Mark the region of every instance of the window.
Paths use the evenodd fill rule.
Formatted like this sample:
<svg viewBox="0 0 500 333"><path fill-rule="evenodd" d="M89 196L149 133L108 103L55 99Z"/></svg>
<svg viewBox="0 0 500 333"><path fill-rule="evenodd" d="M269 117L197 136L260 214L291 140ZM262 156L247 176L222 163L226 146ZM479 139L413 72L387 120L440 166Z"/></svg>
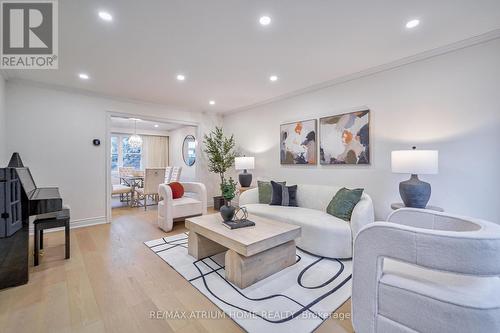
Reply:
<svg viewBox="0 0 500 333"><path fill-rule="evenodd" d="M111 136L111 171L118 171L118 167L132 167L137 170L141 169L142 161L142 147L134 148L130 147L128 143L129 135L120 135L116 134Z"/></svg>
<svg viewBox="0 0 500 333"><path fill-rule="evenodd" d="M140 169L141 165L142 149L142 147L134 148L130 147L128 143L128 141L129 137L127 135L126 137L122 137L123 157L123 166L126 167L134 167L134 169Z"/></svg>

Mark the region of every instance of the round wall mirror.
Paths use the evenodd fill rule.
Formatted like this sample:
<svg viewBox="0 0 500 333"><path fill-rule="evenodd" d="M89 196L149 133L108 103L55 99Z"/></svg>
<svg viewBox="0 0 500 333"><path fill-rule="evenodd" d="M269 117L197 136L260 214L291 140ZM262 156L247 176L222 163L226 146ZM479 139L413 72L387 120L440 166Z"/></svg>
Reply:
<svg viewBox="0 0 500 333"><path fill-rule="evenodd" d="M187 135L184 139L183 143L182 152L184 161L186 165L190 166L194 165L196 158L196 141L194 136L192 135Z"/></svg>

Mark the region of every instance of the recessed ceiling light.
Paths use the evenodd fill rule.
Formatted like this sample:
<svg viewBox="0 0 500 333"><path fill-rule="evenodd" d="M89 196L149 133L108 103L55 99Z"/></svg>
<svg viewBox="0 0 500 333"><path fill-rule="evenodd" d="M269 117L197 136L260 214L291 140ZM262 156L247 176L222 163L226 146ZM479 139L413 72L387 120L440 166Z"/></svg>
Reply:
<svg viewBox="0 0 500 333"><path fill-rule="evenodd" d="M271 75L269 78L270 81L274 82L278 80L278 76L275 75Z"/></svg>
<svg viewBox="0 0 500 333"><path fill-rule="evenodd" d="M157 124L155 124L154 127L157 128L160 126Z"/></svg>
<svg viewBox="0 0 500 333"><path fill-rule="evenodd" d="M215 101L214 100L210 100L209 103L211 105L215 105Z"/></svg>
<svg viewBox="0 0 500 333"><path fill-rule="evenodd" d="M271 18L268 16L262 16L261 18L260 16L259 22L261 25L266 26L270 24L271 22Z"/></svg>
<svg viewBox="0 0 500 333"><path fill-rule="evenodd" d="M89 79L89 75L84 73L81 73L78 75L80 79L84 80L88 80Z"/></svg>
<svg viewBox="0 0 500 333"><path fill-rule="evenodd" d="M113 19L112 15L108 12L104 11L99 11L99 13L98 14L101 19L105 21L109 21L108 22L113 20Z"/></svg>
<svg viewBox="0 0 500 333"><path fill-rule="evenodd" d="M182 74L178 74L176 77L178 81L183 81L185 80L185 76Z"/></svg>
<svg viewBox="0 0 500 333"><path fill-rule="evenodd" d="M406 24L406 28L411 29L417 27L420 23L421 22L417 19L415 19L408 21Z"/></svg>

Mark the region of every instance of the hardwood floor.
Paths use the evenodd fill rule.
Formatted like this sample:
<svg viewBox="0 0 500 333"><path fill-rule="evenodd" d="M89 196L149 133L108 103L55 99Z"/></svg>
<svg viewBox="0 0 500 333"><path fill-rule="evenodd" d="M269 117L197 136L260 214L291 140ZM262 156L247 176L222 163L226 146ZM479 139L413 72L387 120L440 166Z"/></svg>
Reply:
<svg viewBox="0 0 500 333"><path fill-rule="evenodd" d="M151 311L209 311L213 313L220 310L209 300L144 245L144 241L162 237L167 235L156 226L156 207L149 207L146 212L142 209L121 208L113 209L113 223L71 230L71 259L64 261L64 232L45 233L45 252L38 267L30 266L30 279L27 285L0 291L0 331L7 332L169 332L242 332L241 328L229 318L203 319L192 320L186 319L150 319ZM350 300L335 313L348 318L343 320L331 318L323 323L315 332L353 332L350 320ZM185 231L184 222L176 222L170 235ZM34 262L31 256L30 265Z"/></svg>

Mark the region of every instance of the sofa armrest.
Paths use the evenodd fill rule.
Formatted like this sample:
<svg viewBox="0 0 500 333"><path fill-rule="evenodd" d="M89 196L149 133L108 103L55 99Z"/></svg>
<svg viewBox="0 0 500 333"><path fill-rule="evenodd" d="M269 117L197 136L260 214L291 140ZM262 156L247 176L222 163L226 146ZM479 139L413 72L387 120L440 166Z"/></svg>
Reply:
<svg viewBox="0 0 500 333"><path fill-rule="evenodd" d="M160 184L158 190L159 196L160 201L163 200L171 202L173 200L173 196L172 191L169 185L165 184Z"/></svg>
<svg viewBox="0 0 500 333"><path fill-rule="evenodd" d="M374 214L374 209L372 199L368 195L364 194L353 210L350 223L351 223L352 236L353 240L354 240L361 229L368 224L373 223L375 219Z"/></svg>
<svg viewBox="0 0 500 333"><path fill-rule="evenodd" d="M254 204L259 203L259 199L258 188L255 188L247 190L246 191L240 194L239 201L239 206L242 206L248 204Z"/></svg>
<svg viewBox="0 0 500 333"><path fill-rule="evenodd" d="M188 192L193 193L197 196L195 197L202 202L202 213L205 214L207 213L207 192L206 188L204 184L199 182L182 182L181 184L183 185L185 192Z"/></svg>

